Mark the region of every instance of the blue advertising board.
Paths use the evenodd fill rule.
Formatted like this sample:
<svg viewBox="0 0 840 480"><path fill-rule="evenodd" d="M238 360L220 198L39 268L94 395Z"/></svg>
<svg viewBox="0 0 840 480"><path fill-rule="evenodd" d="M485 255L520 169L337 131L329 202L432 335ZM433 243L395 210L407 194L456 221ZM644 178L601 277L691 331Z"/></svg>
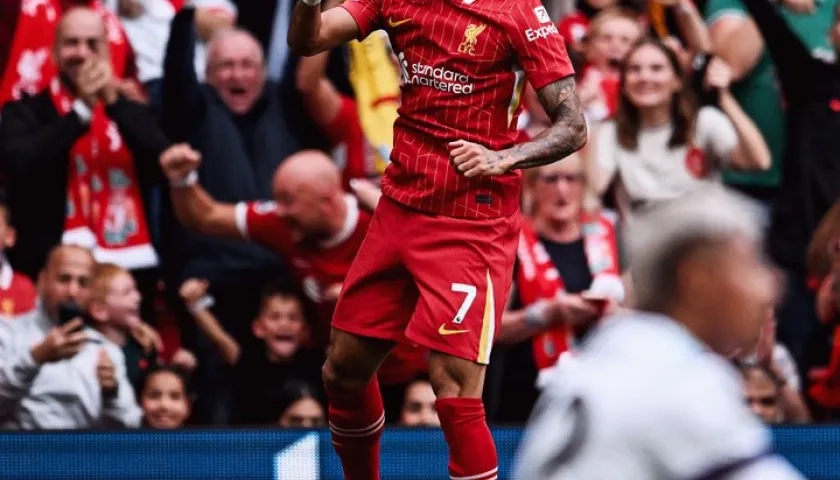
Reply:
<svg viewBox="0 0 840 480"><path fill-rule="evenodd" d="M326 431L262 430L198 430L162 433L145 431L48 433L0 433L0 479L9 480L342 480L340 465L334 453ZM389 480L420 480L447 478L447 452L441 432L435 429L387 429L382 441L382 478ZM812 480L840 480L840 427L785 427L773 431L776 449ZM498 428L494 430L500 461L500 479L509 479L521 428Z"/></svg>

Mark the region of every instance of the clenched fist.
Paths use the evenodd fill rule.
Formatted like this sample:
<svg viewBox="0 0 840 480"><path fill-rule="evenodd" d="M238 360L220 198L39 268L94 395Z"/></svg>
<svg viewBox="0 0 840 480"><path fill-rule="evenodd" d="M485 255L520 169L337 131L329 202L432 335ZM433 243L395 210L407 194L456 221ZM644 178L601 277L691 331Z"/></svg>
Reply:
<svg viewBox="0 0 840 480"><path fill-rule="evenodd" d="M463 140L458 140L449 144L450 152L450 163L455 167L458 172L468 178L479 176L494 176L501 175L507 172L509 168L505 163L503 156L499 153L491 150L481 145Z"/></svg>
<svg viewBox="0 0 840 480"><path fill-rule="evenodd" d="M163 152L160 157L160 166L170 182L179 182L184 180L188 175L199 167L201 160L201 154L186 144L177 144L172 146Z"/></svg>

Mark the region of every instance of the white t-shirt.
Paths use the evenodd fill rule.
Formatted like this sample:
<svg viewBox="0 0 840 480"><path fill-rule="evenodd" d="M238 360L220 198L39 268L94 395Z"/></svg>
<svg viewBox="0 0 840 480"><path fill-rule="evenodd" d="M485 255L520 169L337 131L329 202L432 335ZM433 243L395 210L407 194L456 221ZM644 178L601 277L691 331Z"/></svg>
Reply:
<svg viewBox="0 0 840 480"><path fill-rule="evenodd" d="M738 144L737 132L728 117L718 109L711 107L702 107L698 113L694 145L705 153L705 164L710 173L701 180L689 169L688 146L682 146L672 149L667 146L673 130L671 123L659 127L643 129L639 132L638 147L635 151L627 151L618 144L615 123L611 121L603 123L594 134L596 160L602 174L610 178L618 175L629 195L631 202L642 202L668 200L681 196L702 181L719 179L718 169L728 163L731 153Z"/></svg>
<svg viewBox="0 0 840 480"><path fill-rule="evenodd" d="M664 479L687 480L718 472L714 478L776 480L803 479L783 461L769 455L770 441L768 430L744 404L738 374L727 361L709 352L683 327L671 319L658 315L635 313L608 321L591 335L572 361L561 363L543 391L522 444L514 476L515 480L657 480Z"/></svg>

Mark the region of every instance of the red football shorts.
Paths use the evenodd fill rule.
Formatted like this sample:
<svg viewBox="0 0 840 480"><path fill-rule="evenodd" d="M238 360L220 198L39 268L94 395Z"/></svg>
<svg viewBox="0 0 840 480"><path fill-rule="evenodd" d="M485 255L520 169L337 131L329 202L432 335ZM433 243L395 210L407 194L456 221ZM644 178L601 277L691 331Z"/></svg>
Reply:
<svg viewBox="0 0 840 480"><path fill-rule="evenodd" d="M368 232L343 285L333 318L333 327L358 335L420 345L429 349L484 364L488 364L492 345L509 295L520 228L520 214L489 220L469 220L429 214L408 208L386 197L382 197L373 216Z"/></svg>

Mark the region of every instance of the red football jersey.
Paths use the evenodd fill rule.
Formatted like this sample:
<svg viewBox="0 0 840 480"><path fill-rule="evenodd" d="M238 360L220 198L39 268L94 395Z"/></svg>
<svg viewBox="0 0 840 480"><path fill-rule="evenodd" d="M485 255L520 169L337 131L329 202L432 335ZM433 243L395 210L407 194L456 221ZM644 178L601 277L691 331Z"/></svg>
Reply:
<svg viewBox="0 0 840 480"><path fill-rule="evenodd" d="M319 243L308 241L298 242L288 224L276 214L274 202L252 202L236 204L236 220L238 229L244 237L262 245L288 260L303 287L305 294L319 306L319 327L327 329L332 316L333 303L324 301L323 294L327 288L343 282L368 230L371 216L367 211L360 210L355 197L348 195L346 199L348 207L348 214L343 230L333 238ZM379 377L383 384L407 382L426 370L426 350L400 343L379 370ZM329 336L323 335L324 342Z"/></svg>
<svg viewBox="0 0 840 480"><path fill-rule="evenodd" d="M375 29L385 29L401 65L401 104L394 128L394 148L382 184L383 193L398 202L423 211L461 218L492 218L509 215L519 207L520 172L512 172L496 177L464 178L449 163L449 141L464 140L481 144L495 151L511 147L517 138L518 106L525 78L537 89L574 74L562 37L539 0L349 0L342 5L357 22L362 39Z"/></svg>

